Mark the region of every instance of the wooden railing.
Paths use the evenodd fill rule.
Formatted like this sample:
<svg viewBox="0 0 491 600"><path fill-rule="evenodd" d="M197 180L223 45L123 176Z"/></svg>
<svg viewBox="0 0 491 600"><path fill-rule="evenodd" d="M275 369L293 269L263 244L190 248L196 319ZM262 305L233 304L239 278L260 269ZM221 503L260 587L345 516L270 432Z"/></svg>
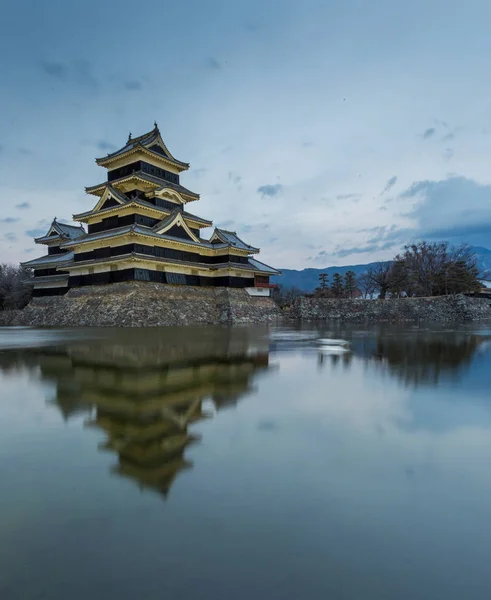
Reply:
<svg viewBox="0 0 491 600"><path fill-rule="evenodd" d="M278 287L278 285L277 284L265 283L255 282L254 287L258 288L262 288L277 289Z"/></svg>

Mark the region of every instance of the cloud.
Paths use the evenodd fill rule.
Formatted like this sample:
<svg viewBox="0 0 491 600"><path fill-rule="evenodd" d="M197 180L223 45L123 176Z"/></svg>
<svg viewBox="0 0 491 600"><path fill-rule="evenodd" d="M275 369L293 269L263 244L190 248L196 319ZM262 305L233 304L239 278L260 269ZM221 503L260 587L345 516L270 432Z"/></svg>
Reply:
<svg viewBox="0 0 491 600"><path fill-rule="evenodd" d="M341 258L343 258L350 255L357 254L373 253L391 249L400 244L398 242L392 241L388 241L383 243L372 243L357 247L339 249L333 252L332 255Z"/></svg>
<svg viewBox="0 0 491 600"><path fill-rule="evenodd" d="M101 140L96 143L97 148L100 150L112 150L117 149L115 145L105 140Z"/></svg>
<svg viewBox="0 0 491 600"><path fill-rule="evenodd" d="M442 139L443 142L446 142L451 141L455 138L455 134L453 133L447 133Z"/></svg>
<svg viewBox="0 0 491 600"><path fill-rule="evenodd" d="M128 90L133 91L140 90L142 87L142 82L138 80L128 80L123 83L124 87Z"/></svg>
<svg viewBox="0 0 491 600"><path fill-rule="evenodd" d="M32 155L33 153L32 151L28 149L23 147L19 147L18 150L19 153L25 155Z"/></svg>
<svg viewBox="0 0 491 600"><path fill-rule="evenodd" d="M71 63L51 62L45 61L41 62L41 66L45 73L63 82L72 79L82 87L91 89L93 91L97 90L99 86L99 82L93 73L92 66L90 62L84 59L78 59L70 62Z"/></svg>
<svg viewBox="0 0 491 600"><path fill-rule="evenodd" d="M259 29L259 25L255 22L246 22L244 26L246 30L247 31L253 33L251 32L255 32Z"/></svg>
<svg viewBox="0 0 491 600"><path fill-rule="evenodd" d="M46 232L46 228L35 228L33 229L27 230L25 231L25 235L32 238L36 238L44 236Z"/></svg>
<svg viewBox="0 0 491 600"><path fill-rule="evenodd" d="M67 66L64 64L55 62L41 61L41 66L45 73L61 81L65 80L67 73Z"/></svg>
<svg viewBox="0 0 491 600"><path fill-rule="evenodd" d="M269 228L271 224L264 223L260 223L262 224L255 224L251 225L247 224L243 225L240 226L240 230L243 232L248 233L255 230L264 230Z"/></svg>
<svg viewBox="0 0 491 600"><path fill-rule="evenodd" d="M356 246L348 247L336 247L331 256L342 258L350 255L363 254L367 254L386 251L400 246L407 241L411 234L407 229L399 228L395 225L389 226L379 226L358 230L358 233L367 233L372 234L364 242Z"/></svg>
<svg viewBox="0 0 491 600"><path fill-rule="evenodd" d="M229 171L228 176L229 181L231 181L237 186L239 190L243 187L240 185L242 178L241 176L235 173Z"/></svg>
<svg viewBox="0 0 491 600"><path fill-rule="evenodd" d="M18 209L27 209L31 206L29 202L23 202L14 206Z"/></svg>
<svg viewBox="0 0 491 600"><path fill-rule="evenodd" d="M436 133L436 129L434 128L427 128L423 134L423 139L428 139L432 137Z"/></svg>
<svg viewBox="0 0 491 600"><path fill-rule="evenodd" d="M283 190L283 186L280 184L266 184L257 188L257 192L263 195L264 196L268 196L272 197L276 196Z"/></svg>
<svg viewBox="0 0 491 600"><path fill-rule="evenodd" d="M448 161L449 160L453 157L454 153L454 150L451 148L446 148L442 155L444 159L444 160Z"/></svg>
<svg viewBox="0 0 491 600"><path fill-rule="evenodd" d="M94 76L91 63L84 59L72 61L74 76L76 80L81 86L85 88L89 88L95 92L99 87L99 83L96 77Z"/></svg>
<svg viewBox="0 0 491 600"><path fill-rule="evenodd" d="M199 178L209 171L208 170L207 168L194 168L190 174L196 176L194 177Z"/></svg>
<svg viewBox="0 0 491 600"><path fill-rule="evenodd" d="M380 195L382 195L385 193L386 193L391 190L392 187L396 184L398 179L397 176L393 176L387 181L386 185Z"/></svg>
<svg viewBox="0 0 491 600"><path fill-rule="evenodd" d="M0 223L12 223L17 222L21 219L20 218L14 217L5 217L7 218L2 218L0 219Z"/></svg>
<svg viewBox="0 0 491 600"><path fill-rule="evenodd" d="M222 222L217 226L220 228L224 228L228 227L233 226L235 222L232 220L227 220Z"/></svg>
<svg viewBox="0 0 491 600"><path fill-rule="evenodd" d="M323 250L319 252L318 253L315 257L308 257L307 261L308 260L321 261L323 261L327 258L328 254L329 253L325 250Z"/></svg>
<svg viewBox="0 0 491 600"><path fill-rule="evenodd" d="M9 232L4 235L4 239L7 241L14 242L18 239L16 234L11 232Z"/></svg>
<svg viewBox="0 0 491 600"><path fill-rule="evenodd" d="M454 243L467 242L477 245L487 246L491 245L491 184L482 184L464 177L452 176L446 179L437 181L426 180L414 182L408 189L401 194L400 198L416 200L409 212L405 215L414 221L413 234L419 238L438 239L446 239L453 238Z"/></svg>
<svg viewBox="0 0 491 600"><path fill-rule="evenodd" d="M341 194L336 196L337 201L338 200L342 200L358 198L360 197L360 194L354 193L350 193L346 194Z"/></svg>
<svg viewBox="0 0 491 600"><path fill-rule="evenodd" d="M207 59L206 64L207 67L212 70L220 70L223 68L221 63L214 57L211 57Z"/></svg>

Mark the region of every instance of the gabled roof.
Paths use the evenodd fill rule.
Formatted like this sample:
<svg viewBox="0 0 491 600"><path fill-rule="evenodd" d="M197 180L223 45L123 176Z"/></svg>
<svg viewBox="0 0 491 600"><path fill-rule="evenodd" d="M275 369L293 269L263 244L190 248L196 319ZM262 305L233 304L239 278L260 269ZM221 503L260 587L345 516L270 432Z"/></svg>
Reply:
<svg viewBox="0 0 491 600"><path fill-rule="evenodd" d="M96 212L102 209L106 201L112 198L122 205L128 202L129 198L123 193L114 188L110 183L105 183L105 189L99 200L94 208L91 212Z"/></svg>
<svg viewBox="0 0 491 600"><path fill-rule="evenodd" d="M45 266L43 265L56 267L67 262L72 262L75 253L69 251L69 252L57 254L47 255L22 263L23 266L30 267Z"/></svg>
<svg viewBox="0 0 491 600"><path fill-rule="evenodd" d="M156 212L165 213L170 213L171 209L158 206L140 198L128 198L125 204L121 204L121 206L129 205L137 207L140 206L144 208L149 208ZM119 206L112 206L98 210L97 211L97 204L92 210L88 210L82 213L79 213L72 216L75 220L79 221L96 213L110 213L111 211L118 210ZM198 223L204 227L210 227L214 222L207 219L204 219L184 210L182 212L182 216L189 220ZM178 208L177 204L175 208Z"/></svg>
<svg viewBox="0 0 491 600"><path fill-rule="evenodd" d="M76 226L57 222L56 216L45 235L35 239L35 243L40 243L52 241L60 238L64 239L75 239L86 234L85 229L81 226Z"/></svg>
<svg viewBox="0 0 491 600"><path fill-rule="evenodd" d="M164 234L157 234L152 229L139 225L129 225L118 228L94 233L87 234L83 237L77 240L76 244L65 242L60 247L68 248L82 243L124 235L128 233L135 233L160 239L167 239L181 243L190 244L196 246L200 246L210 248L226 248L229 244L212 244L205 240L199 239L197 242Z"/></svg>
<svg viewBox="0 0 491 600"><path fill-rule="evenodd" d="M149 174L142 171L135 171L128 175L114 180L110 183L114 187L125 181L133 178L137 178L155 185L155 191L160 191L168 188L180 193L181 194L188 197L188 201L197 200L199 199L199 194L193 192L181 185L166 181ZM90 194L95 193L100 190L105 188L107 181L93 186L85 187L86 192Z"/></svg>
<svg viewBox="0 0 491 600"><path fill-rule="evenodd" d="M152 227L152 231L159 234L163 234L175 225L180 226L186 232L190 239L196 242L200 241L198 237L192 232L186 223L183 217L182 211L178 207L171 212L169 216L162 220Z"/></svg>
<svg viewBox="0 0 491 600"><path fill-rule="evenodd" d="M278 270L255 259L251 258L248 259L249 264L253 267L255 271L258 271L266 273L273 275L278 275L282 272Z"/></svg>
<svg viewBox="0 0 491 600"><path fill-rule="evenodd" d="M126 145L114 152L109 154L105 157L97 158L96 163L102 166L115 160L125 154L140 150L144 150L151 153L156 157L172 163L182 170L189 169L189 164L178 160L172 155L166 146L162 138L156 122L153 130L135 138L129 135ZM157 151L155 147L159 149Z"/></svg>
<svg viewBox="0 0 491 600"><path fill-rule="evenodd" d="M121 204L120 206L131 205L136 207L140 206L146 208L152 209L154 211L162 213L170 213L172 209L157 206L148 201L137 198L127 198L126 196L126 202ZM97 210L97 207L101 201L100 199L98 203L94 209L73 215L74 220L81 220L90 216L92 216L96 213L106 214L119 209L121 207L117 206L113 206ZM188 219L199 224L204 227L208 227L212 225L212 221L205 219L186 211L181 211L183 216ZM177 204L176 208L180 208Z"/></svg>
<svg viewBox="0 0 491 600"><path fill-rule="evenodd" d="M247 244L237 236L236 232L229 231L222 229L216 228L211 238L210 237L210 242L217 239L225 243L230 245L235 248L246 250L254 253L259 252L259 249L251 246Z"/></svg>

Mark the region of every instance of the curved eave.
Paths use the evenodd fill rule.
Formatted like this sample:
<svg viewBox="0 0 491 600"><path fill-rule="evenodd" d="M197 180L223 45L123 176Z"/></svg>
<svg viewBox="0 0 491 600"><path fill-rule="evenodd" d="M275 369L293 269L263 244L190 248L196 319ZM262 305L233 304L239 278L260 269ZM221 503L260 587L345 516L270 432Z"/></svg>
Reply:
<svg viewBox="0 0 491 600"><path fill-rule="evenodd" d="M67 265L71 264L73 258L67 260L63 262L46 262L34 264L29 264L29 262L24 263L20 263L22 266L33 270L49 268L63 269Z"/></svg>
<svg viewBox="0 0 491 600"><path fill-rule="evenodd" d="M97 211L88 211L84 213L73 215L73 219L78 221L85 222L92 217L103 215L104 216L117 213L127 207L144 208L154 212L168 216L172 211L172 209L159 207L147 202L140 200L132 200L127 203ZM191 214L184 211L183 214L184 219L196 225L200 228L205 228L213 225L212 221L206 220ZM179 207L176 203L176 208Z"/></svg>
<svg viewBox="0 0 491 600"><path fill-rule="evenodd" d="M219 263L211 265L207 263L198 263L189 261L166 258L143 254L143 253L132 252L121 255L83 261L74 261L69 266L71 271L77 268L84 268L96 264L108 264L130 260L149 262L154 262L163 263L171 265L184 265L193 268L205 269L211 271L215 271L225 269L231 269L235 271L240 270L245 271L250 273L255 271L250 265L246 265L230 262Z"/></svg>
<svg viewBox="0 0 491 600"><path fill-rule="evenodd" d="M106 182L85 188L86 193L93 195L100 196L103 194L107 186L110 185L117 189L117 187L133 179L142 182L151 186L153 191L163 191L166 189L179 194L188 202L192 201L199 200L199 194L196 194L179 185L170 183L160 179L155 178L150 175L144 174L138 171L131 174L125 177L120 178L111 182ZM173 188L174 184L178 189Z"/></svg>
<svg viewBox="0 0 491 600"><path fill-rule="evenodd" d="M223 244L231 249L241 253L241 254L246 255L251 255L260 253L260 249L251 247L245 248L241 248L234 245L229 242L222 242L222 245ZM219 244L212 244L213 246L217 245L221 245Z"/></svg>
<svg viewBox="0 0 491 600"><path fill-rule="evenodd" d="M181 172L189 169L190 165L187 163L166 156L153 151L140 143L134 146L134 147L123 152L115 153L109 155L105 157L97 158L95 160L98 165L105 167L109 166L113 163L118 161L133 154L143 153L149 155L155 159L167 164L171 165L178 169Z"/></svg>
<svg viewBox="0 0 491 600"><path fill-rule="evenodd" d="M63 281L68 281L69 274L60 274L48 276L38 277L33 277L32 279L26 280L26 285L33 285L37 283L47 283Z"/></svg>
<svg viewBox="0 0 491 600"><path fill-rule="evenodd" d="M237 236L236 232L227 231L216 228L214 232L209 241L212 242L212 240L217 239L224 243L225 243L236 249L246 251L250 254L256 254L260 252L260 249L251 246L247 244ZM234 242L227 238L224 234L230 234L236 239L238 243ZM242 245L238 245L239 242Z"/></svg>
<svg viewBox="0 0 491 600"><path fill-rule="evenodd" d="M267 270L263 270L252 267L254 271L255 274L271 276L274 276L281 275L281 271L279 270L274 269L273 271Z"/></svg>
<svg viewBox="0 0 491 600"><path fill-rule="evenodd" d="M62 243L65 239L69 239L67 237L63 237L59 235L55 236L43 236L38 238L34 238L34 242L36 243L43 244L49 244L53 242L58 242Z"/></svg>
<svg viewBox="0 0 491 600"><path fill-rule="evenodd" d="M144 231L142 226L137 226L131 225L104 232L92 234L88 234L83 238L79 238L75 240L71 240L63 244L62 247L67 248L72 248L76 246L82 246L88 243L100 240L114 238L126 235L133 235L173 242L178 245L206 248L208 250L212 250L216 245L221 249L225 249L234 250L240 253L240 249L238 249L226 244L212 245L205 241L196 242L162 234L156 234L149 229Z"/></svg>
<svg viewBox="0 0 491 600"><path fill-rule="evenodd" d="M273 276L280 275L281 271L272 267L271 266L261 262L256 259L249 259L249 263L252 269L253 268L255 273L269 276Z"/></svg>

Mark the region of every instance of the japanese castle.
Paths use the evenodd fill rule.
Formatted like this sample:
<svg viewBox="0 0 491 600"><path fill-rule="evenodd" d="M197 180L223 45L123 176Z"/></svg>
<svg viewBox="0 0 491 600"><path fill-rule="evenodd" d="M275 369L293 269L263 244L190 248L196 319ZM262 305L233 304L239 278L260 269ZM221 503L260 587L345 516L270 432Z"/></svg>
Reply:
<svg viewBox="0 0 491 600"><path fill-rule="evenodd" d="M260 251L241 240L235 232L215 228L209 240L201 238L201 229L212 226L212 222L187 211L188 204L199 200L199 195L180 185L180 174L188 169L190 165L174 158L167 148L156 123L152 131L136 138L129 137L125 146L105 157L96 159L97 164L107 169L107 181L87 188L86 193L96 196L97 201L93 209L73 216L74 221L87 225L74 226L59 222L55 219L44 236L34 241L47 246L47 255L22 264L33 269L34 277L27 283L33 286L33 296L64 295L71 287L107 284L132 280L194 286L244 287L252 295L268 295L271 287L269 277L280 272L252 257Z"/></svg>

